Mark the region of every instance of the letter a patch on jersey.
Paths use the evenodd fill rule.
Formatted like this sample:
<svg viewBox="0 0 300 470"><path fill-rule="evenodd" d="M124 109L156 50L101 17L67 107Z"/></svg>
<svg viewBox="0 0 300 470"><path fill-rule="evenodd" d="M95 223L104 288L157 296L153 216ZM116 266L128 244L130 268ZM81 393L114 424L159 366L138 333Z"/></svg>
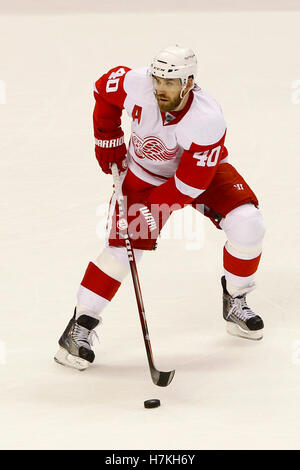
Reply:
<svg viewBox="0 0 300 470"><path fill-rule="evenodd" d="M138 120L138 124L140 124L141 117L142 111L142 107L141 107L137 105L135 105L132 112L132 117L133 121L137 119Z"/></svg>

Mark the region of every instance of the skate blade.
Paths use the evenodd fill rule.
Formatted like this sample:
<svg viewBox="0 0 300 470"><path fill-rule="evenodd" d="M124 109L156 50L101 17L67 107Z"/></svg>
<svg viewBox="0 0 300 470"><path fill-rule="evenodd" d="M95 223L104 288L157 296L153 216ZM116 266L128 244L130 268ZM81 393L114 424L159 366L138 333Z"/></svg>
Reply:
<svg viewBox="0 0 300 470"><path fill-rule="evenodd" d="M263 338L263 329L253 331L249 330L245 330L235 323L231 322L226 322L226 329L229 334L235 336L252 340L259 340Z"/></svg>
<svg viewBox="0 0 300 470"><path fill-rule="evenodd" d="M58 351L54 357L54 360L58 363L62 365L77 369L77 370L81 371L87 369L89 365L89 362L79 357L75 356L71 354L65 349L61 347Z"/></svg>

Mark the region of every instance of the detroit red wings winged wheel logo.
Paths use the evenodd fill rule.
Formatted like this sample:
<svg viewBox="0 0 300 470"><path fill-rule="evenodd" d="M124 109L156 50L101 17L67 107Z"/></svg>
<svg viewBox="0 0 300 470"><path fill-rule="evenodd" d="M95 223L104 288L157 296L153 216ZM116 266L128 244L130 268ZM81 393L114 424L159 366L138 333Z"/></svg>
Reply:
<svg viewBox="0 0 300 470"><path fill-rule="evenodd" d="M146 158L157 161L167 161L172 159L176 157L178 150L178 146L171 149L168 149L165 145L162 140L157 137L151 136L147 137L144 139L140 138L137 134L133 133L132 136L132 141L136 155L141 159Z"/></svg>

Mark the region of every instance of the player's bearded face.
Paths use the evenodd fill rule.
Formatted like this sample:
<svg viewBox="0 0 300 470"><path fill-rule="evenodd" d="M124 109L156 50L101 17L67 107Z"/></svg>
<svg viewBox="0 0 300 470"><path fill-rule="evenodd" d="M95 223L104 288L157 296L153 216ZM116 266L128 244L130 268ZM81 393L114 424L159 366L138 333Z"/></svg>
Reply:
<svg viewBox="0 0 300 470"><path fill-rule="evenodd" d="M165 112L175 110L180 104L182 100L180 96L181 90L181 83L180 79L166 79L158 77L153 76L152 78L155 96L159 107L161 111Z"/></svg>

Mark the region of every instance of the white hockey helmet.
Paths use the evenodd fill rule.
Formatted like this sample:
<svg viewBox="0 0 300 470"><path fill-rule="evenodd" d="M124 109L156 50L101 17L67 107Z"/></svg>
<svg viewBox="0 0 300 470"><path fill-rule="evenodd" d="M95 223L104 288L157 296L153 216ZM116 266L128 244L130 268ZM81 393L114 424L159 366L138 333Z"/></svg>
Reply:
<svg viewBox="0 0 300 470"><path fill-rule="evenodd" d="M170 46L161 50L155 57L152 62L150 71L153 76L164 78L177 78L181 79L183 89L187 85L188 79L191 75L195 78L197 71L197 60L194 52L188 48L183 48L177 45L173 46Z"/></svg>

